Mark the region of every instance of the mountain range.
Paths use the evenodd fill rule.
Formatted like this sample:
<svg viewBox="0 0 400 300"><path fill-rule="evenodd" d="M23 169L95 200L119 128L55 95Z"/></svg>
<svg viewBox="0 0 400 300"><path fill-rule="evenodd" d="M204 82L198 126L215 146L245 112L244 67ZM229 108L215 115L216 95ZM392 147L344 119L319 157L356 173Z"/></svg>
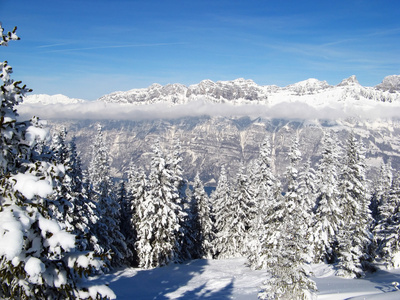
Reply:
<svg viewBox="0 0 400 300"><path fill-rule="evenodd" d="M353 97L356 99L362 97L373 100L387 102L395 101L399 99L400 85L400 75L393 75L385 77L382 82L374 87L364 87L360 85L355 75L343 80L337 85L333 86L328 84L326 81L322 81L312 78L284 87L279 87L275 85L269 85L263 86L257 85L254 81L241 78L230 81L220 81L214 82L210 80L204 80L199 83L188 86L179 83L169 84L163 86L156 83L146 88L115 92L100 97L97 101L109 103L119 103L141 105L145 105L163 102L172 105L183 104L200 99L209 101L215 103L224 103L241 104L252 103L269 104L283 101L288 98L298 98L297 100L307 95L332 94L336 94L338 101ZM85 101L80 99L72 99L62 95L54 95L52 96L40 94L38 95L30 95L26 97L26 101L30 103L41 103L45 104L58 103L77 103Z"/></svg>
<svg viewBox="0 0 400 300"><path fill-rule="evenodd" d="M366 149L367 162L371 169L370 178L382 162L390 160L395 169L400 169L400 81L399 74L383 78L383 82L374 87L362 87L354 75L333 86L324 81L310 79L283 87L273 86L259 86L251 80L240 79L214 82L207 80L187 87L181 84L158 85L154 84L147 88L112 93L99 98L95 103L63 96L33 95L27 96L20 108L25 116L35 114L48 120L53 129L66 127L70 137L75 136L85 166L90 159L91 146L97 122L103 126L104 135L110 148L112 172L115 177L122 177L130 161L149 169L152 146L157 139L167 151L171 151L176 140L180 140L182 147L184 176L191 180L198 171L206 185L215 185L221 165L226 165L232 178L239 168L257 157L259 146L265 137L269 137L274 147L275 171L282 176L288 163L287 154L293 138L298 136L304 164L309 159L314 166L320 157L321 140L325 132L331 131L338 140L338 144L344 145L349 132L353 131L363 143ZM147 109L146 117L139 117L143 109ZM86 110L93 112L88 116L80 113ZM112 114L112 110L118 110L117 114ZM124 117L119 118L123 111ZM65 117L67 111L71 113Z"/></svg>
<svg viewBox="0 0 400 300"><path fill-rule="evenodd" d="M398 100L397 93L400 89L400 76L396 75L388 76L383 79L382 83L374 87L362 87L354 75L335 86L331 86L325 81L320 81L313 78L283 87L272 85L263 86L257 85L253 80L238 79L231 81L220 81L214 82L210 80L204 80L197 84L191 85L187 87L181 84L170 84L163 86L158 84L154 84L144 89L134 89L124 92L115 92L101 97L97 100L109 103L123 103L140 104L144 105L161 102L166 102L170 104L183 104L200 99L205 99L208 101L216 103L225 103L227 102L235 104L254 103L274 103L288 97L322 94L330 94L339 92L340 95L338 100L344 100L350 97L363 97L379 101L390 102Z"/></svg>

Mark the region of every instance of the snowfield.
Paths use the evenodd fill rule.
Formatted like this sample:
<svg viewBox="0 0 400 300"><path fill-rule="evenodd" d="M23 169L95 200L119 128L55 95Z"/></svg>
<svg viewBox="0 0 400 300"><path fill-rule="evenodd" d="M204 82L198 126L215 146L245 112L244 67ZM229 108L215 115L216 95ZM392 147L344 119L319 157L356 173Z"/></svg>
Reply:
<svg viewBox="0 0 400 300"><path fill-rule="evenodd" d="M266 270L254 271L247 267L245 258L238 258L234 259L209 260L203 259L195 260L182 264L172 264L164 267L148 270L128 268L104 275L96 280L100 283L109 283L111 288L115 293L118 299L208 299L222 300L227 299L238 299L242 300L257 299L257 294L260 286L266 278L268 273ZM318 286L317 299L331 300L350 299L400 299L400 293L396 288L394 282L400 282L400 269L388 270L382 269L361 279L347 279L335 276L335 269L329 265L320 264L312 265L313 279Z"/></svg>

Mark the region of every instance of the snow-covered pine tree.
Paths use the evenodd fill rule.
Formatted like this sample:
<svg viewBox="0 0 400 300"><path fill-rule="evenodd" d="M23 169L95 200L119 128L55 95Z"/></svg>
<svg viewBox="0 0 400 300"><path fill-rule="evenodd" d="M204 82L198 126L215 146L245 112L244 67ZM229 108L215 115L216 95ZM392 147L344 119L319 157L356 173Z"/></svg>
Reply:
<svg viewBox="0 0 400 300"><path fill-rule="evenodd" d="M130 266L134 266L136 263L136 257L134 253L135 233L132 227L132 222L131 222L133 214L132 209L131 200L131 195L127 192L126 185L125 181L123 179L119 184L119 188L117 194L117 199L119 204L120 210L120 221L119 223L121 232L124 237L124 241L127 247L123 261L123 265Z"/></svg>
<svg viewBox="0 0 400 300"><path fill-rule="evenodd" d="M266 247L262 250L270 253L264 253L266 259L265 263L270 273L270 278L265 282L261 292L258 295L260 299L310 299L316 289L315 282L310 279L303 265L310 261L310 256L308 244L308 238L309 232L306 219L308 215L306 211L306 202L299 192L299 188L297 164L301 157L301 153L298 149L298 142L296 138L291 147L289 155L290 162L286 173L288 185L287 191L283 199L275 204L273 208L273 212L268 220L268 236L266 240Z"/></svg>
<svg viewBox="0 0 400 300"><path fill-rule="evenodd" d="M131 212L131 207L128 202L128 197L126 188L126 184L124 180L121 180L118 184L118 189L116 195L120 208L120 230L123 234L125 238L125 242L127 239L127 233L130 233L131 229L130 231L131 226L130 221L132 213Z"/></svg>
<svg viewBox="0 0 400 300"><path fill-rule="evenodd" d="M137 169L136 167L132 162L127 172L127 185L126 183L127 200L130 204L130 209L132 214L130 219L131 225L130 227L132 231L131 234L132 239L127 243L129 248L132 252L134 256L132 262L133 266L137 266L139 263L136 246L137 241L138 237L137 229L139 225L140 220L139 215L140 210L145 208L143 202L144 204L146 200L148 195L148 179L142 167Z"/></svg>
<svg viewBox="0 0 400 300"><path fill-rule="evenodd" d="M307 211L310 215L310 223L311 225L312 214L315 203L316 193L317 189L316 184L316 172L311 165L310 159L308 159L303 165L299 171L299 175L298 179L299 183L299 192L304 198L305 203Z"/></svg>
<svg viewBox="0 0 400 300"><path fill-rule="evenodd" d="M199 258L199 254L200 250L196 245L196 241L198 233L196 230L196 219L196 209L194 200L190 192L189 188L180 194L185 198L181 198L182 203L182 207L183 217L180 222L181 226L180 243L180 260L187 260ZM185 193L188 192L188 194Z"/></svg>
<svg viewBox="0 0 400 300"><path fill-rule="evenodd" d="M179 218L177 212L181 211L181 207L178 203L179 194L177 189L174 184L174 176L170 167L168 160L162 151L158 142L156 142L153 148L153 155L151 165L151 170L148 183L148 190L141 199L137 199L136 227L137 233L136 249L140 268L152 268L165 265L171 262L178 261L180 257L180 248L179 241L181 230Z"/></svg>
<svg viewBox="0 0 400 300"><path fill-rule="evenodd" d="M66 141L67 132L65 128L66 127L63 127L53 133L52 142L52 146L51 144L52 151L54 154L55 160L59 163L65 163L69 154L68 153L68 149Z"/></svg>
<svg viewBox="0 0 400 300"><path fill-rule="evenodd" d="M338 275L351 278L364 276L365 270L368 266L371 259L369 246L370 247L372 239L372 235L370 231L372 220L371 214L369 208L369 201L370 197L368 193L367 181L365 177L366 168L364 160L364 156L362 148L353 133L350 133L347 143L347 150L340 179L339 190L340 208L342 212L342 224L337 235L338 241Z"/></svg>
<svg viewBox="0 0 400 300"><path fill-rule="evenodd" d="M2 80L1 93L1 99L2 103L1 107L0 126L1 133L0 152L0 174L4 181L4 176L10 171L15 169L20 159L29 155L30 146L20 142L23 140L23 136L30 124L30 122L17 122L17 117L18 115L16 107L19 104L23 101L23 96L30 91L25 85L21 87L21 82L12 80L10 77L12 70L7 61L0 63L0 79ZM4 33L4 29L0 23L0 32L1 36L0 41L0 46L8 46L8 42L12 40L18 40L19 38L16 34L16 26L12 32Z"/></svg>
<svg viewBox="0 0 400 300"><path fill-rule="evenodd" d="M73 137L68 146L67 150L68 154L66 158L65 164L67 187L67 196L70 202L73 206L73 210L69 210L70 215L68 215L66 219L71 219L70 223L72 226L72 231L76 236L76 245L78 249L84 251L91 250L95 250L97 246L97 238L94 231L94 224L97 222L98 218L95 205L88 195L84 187L84 178L80 158L77 152L75 137Z"/></svg>
<svg viewBox="0 0 400 300"><path fill-rule="evenodd" d="M65 166L61 164L55 164L55 155L43 156L35 150L35 145L48 138L48 130L40 126L44 124L36 118L30 121L17 121L17 105L22 102L24 94L31 91L24 86L20 87L21 82L16 82L10 78L12 70L8 63L0 63L0 78L2 82L0 89L0 214L0 298L15 299L45 299L76 298L87 299L115 297L112 291L103 286L99 287L94 286L84 280L100 267L101 263L93 257L93 253L80 251L75 248L75 236L63 229L63 225L56 220L51 218L52 210L48 207L58 205L51 199L62 185L61 181L65 175ZM10 40L20 39L16 36L16 28L11 32L5 34L0 22L0 46L6 46Z"/></svg>
<svg viewBox="0 0 400 300"><path fill-rule="evenodd" d="M376 254L379 260L389 268L396 268L400 266L399 256L400 250L400 178L400 174L396 174L393 178L390 188L386 195L380 197L380 204L378 207L378 214L379 218L373 232L374 234L374 240L376 244Z"/></svg>
<svg viewBox="0 0 400 300"><path fill-rule="evenodd" d="M169 163L168 161L170 169L171 167L172 173L172 180L174 185L177 189L179 194L179 199L183 199L186 197L185 192L185 187L187 183L183 177L183 170L181 165L182 161L182 150L181 143L178 139L174 145L172 153L173 154L168 157Z"/></svg>
<svg viewBox="0 0 400 300"><path fill-rule="evenodd" d="M389 216L382 216L382 213L386 214L385 213L386 208L385 208L391 187L393 178L392 169L390 162L386 164L382 164L380 170L376 179L373 184L372 190L372 194L370 208L373 217L376 225L382 218L385 219Z"/></svg>
<svg viewBox="0 0 400 300"><path fill-rule="evenodd" d="M180 231L178 235L179 251L179 260L186 260L191 259L196 249L194 249L195 234L193 230L193 208L192 198L185 195L187 182L183 178L183 171L181 166L182 160L182 152L180 140L177 140L174 145L172 155L168 155L168 161L167 165L171 172L171 180L178 193L178 197L173 199L176 205L177 210L175 212L179 221Z"/></svg>
<svg viewBox="0 0 400 300"><path fill-rule="evenodd" d="M315 262L327 262L332 263L336 259L335 254L337 251L337 244L336 237L342 220L339 200L338 179L338 163L339 155L336 143L330 134L326 134L323 140L322 152L322 156L319 162L316 177L316 200L314 210L314 215L312 227L313 237L314 258Z"/></svg>
<svg viewBox="0 0 400 300"><path fill-rule="evenodd" d="M252 189L255 193L256 209L256 215L253 219L249 231L248 254L247 256L249 265L253 269L263 269L266 267L265 262L265 258L263 253L267 254L268 252L263 251L267 237L267 220L272 212L272 207L282 199L280 181L274 176L272 167L273 163L272 156L272 151L269 139L265 138L260 148L259 156L255 162L250 165L250 178Z"/></svg>
<svg viewBox="0 0 400 300"><path fill-rule="evenodd" d="M233 203L237 206L233 208L234 212L235 219L236 225L231 224L236 227L236 232L234 233L238 235L236 242L237 250L239 254L246 256L248 252L248 245L253 237L251 233L253 223L257 216L258 212L258 208L256 202L255 192L252 188L251 183L247 174L246 168L242 166L239 171L237 175L235 187L232 194Z"/></svg>
<svg viewBox="0 0 400 300"><path fill-rule="evenodd" d="M82 164L79 156L77 151L76 142L76 138L72 137L71 141L69 142L68 149L68 156L66 160L66 164L68 167L69 172L71 179L71 186L74 188L72 189L78 193L81 193L83 184L83 177Z"/></svg>
<svg viewBox="0 0 400 300"><path fill-rule="evenodd" d="M211 200L213 209L213 215L215 222L216 237L214 240L214 246L213 246L216 258L229 258L241 256L241 247L238 246L242 244L244 237L242 234L245 230L245 225L240 218L243 217L243 213L239 203L235 201L232 195L231 187L228 181L226 171L224 166L222 165L218 182L216 189L211 196Z"/></svg>
<svg viewBox="0 0 400 300"><path fill-rule="evenodd" d="M300 169L298 173L298 177L297 181L298 183L297 192L303 206L303 216L307 229L307 239L308 251L310 258L314 258L313 239L313 233L311 229L313 222L314 215L313 210L315 205L316 191L315 180L316 176L315 171L311 166L310 160L307 160Z"/></svg>
<svg viewBox="0 0 400 300"><path fill-rule="evenodd" d="M100 254L104 254L111 250L112 254L112 258L110 262L110 266L119 266L123 265L123 260L127 257L129 252L123 235L120 230L120 207L116 196L114 192L114 188L109 171L110 166L108 153L108 149L103 136L102 128L99 124L97 127L97 134L94 139L91 158L88 169L89 173L91 199L96 205L98 220L94 225L95 233L99 243L99 248Z"/></svg>
<svg viewBox="0 0 400 300"><path fill-rule="evenodd" d="M270 203L270 199L272 201L280 196L281 190L280 183L277 179L273 173L273 168L272 149L271 144L269 138L265 138L263 142L260 147L260 151L259 156L255 162L250 169L250 176L253 189L255 193L256 202L260 202L263 206L263 210L265 211Z"/></svg>
<svg viewBox="0 0 400 300"><path fill-rule="evenodd" d="M83 192L82 185L83 178L80 160L76 150L75 140L73 138L68 146L66 140L67 133L64 127L53 134L50 150L46 145L40 145L41 156L45 157L51 162L55 164L63 164L65 169L64 175L60 180L60 184L52 188L57 191L49 198L51 204L49 208L52 212L52 217L58 220L62 227L76 236L76 242L77 248L83 251L94 249L94 241L90 241L94 236L92 230L93 224L90 220L95 216L95 212L93 203L91 203Z"/></svg>
<svg viewBox="0 0 400 300"><path fill-rule="evenodd" d="M51 147L47 144L45 140L36 140L34 148L32 146L31 157L34 159L39 159L43 162L54 165L59 167L62 174L53 184L53 193L47 197L49 214L51 218L57 220L61 227L61 229L65 229L70 232L73 232L72 218L73 212L72 214L73 206L71 196L69 192L70 188L69 183L69 177L66 173L65 165L68 153L65 141L65 136L66 132L60 132L62 131L54 133ZM36 128L45 132L48 132L48 128L46 128L46 122L42 122L37 118L33 118L31 121ZM41 170L40 173L45 173L45 170Z"/></svg>
<svg viewBox="0 0 400 300"><path fill-rule="evenodd" d="M213 241L213 257L218 258L220 251L219 247L221 247L219 244L222 230L225 225L225 220L226 216L229 212L228 206L230 202L231 196L231 189L230 185L228 181L226 170L224 164L221 168L216 189L212 192L210 196L211 210L212 214L211 217L214 223L215 237Z"/></svg>
<svg viewBox="0 0 400 300"><path fill-rule="evenodd" d="M199 174L197 173L194 179L192 198L194 205L194 209L193 213L194 219L194 225L193 230L196 234L195 243L196 248L198 249L197 254L198 257L201 258L211 259L213 256L213 250L212 245L215 238L214 226L213 222L211 218L212 213L211 210L211 206L209 198L204 189L203 183L201 182Z"/></svg>
<svg viewBox="0 0 400 300"><path fill-rule="evenodd" d="M387 226L385 226L388 216L381 215L381 213L385 214L386 209L385 209L393 182L393 174L390 161L387 164L383 163L376 177L373 181L371 188L371 199L369 208L370 208L373 221L372 229L373 237L373 242L371 248L372 256L379 260L381 256L382 242L385 238L379 233Z"/></svg>

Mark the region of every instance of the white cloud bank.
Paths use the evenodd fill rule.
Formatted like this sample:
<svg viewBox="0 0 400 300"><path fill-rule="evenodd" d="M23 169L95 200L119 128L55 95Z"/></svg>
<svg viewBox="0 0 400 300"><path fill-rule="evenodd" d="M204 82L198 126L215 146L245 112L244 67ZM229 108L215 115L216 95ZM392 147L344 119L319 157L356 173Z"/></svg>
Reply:
<svg viewBox="0 0 400 300"><path fill-rule="evenodd" d="M400 117L400 103L384 103L369 101L335 102L328 105L316 107L303 102L283 102L273 105L250 104L242 105L220 104L215 104L203 101L194 101L187 104L171 106L161 103L141 106L126 104L107 103L95 101L81 103L67 104L21 104L18 109L19 114L25 119L37 116L43 119L68 119L75 120L79 119L104 120L127 120L138 121L156 119L172 119L192 116L192 117L204 115L230 117L234 116L239 117L245 116L269 118L301 119L305 120L316 119L336 119L350 117L358 117L371 119L390 118L395 118Z"/></svg>

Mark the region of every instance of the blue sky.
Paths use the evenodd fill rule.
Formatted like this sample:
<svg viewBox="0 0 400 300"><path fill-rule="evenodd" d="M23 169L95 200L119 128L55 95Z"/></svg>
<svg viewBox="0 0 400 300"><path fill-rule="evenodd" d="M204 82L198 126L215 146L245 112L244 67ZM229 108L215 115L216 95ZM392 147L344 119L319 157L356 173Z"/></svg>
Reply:
<svg viewBox="0 0 400 300"><path fill-rule="evenodd" d="M187 85L197 83L204 79L219 80L232 80L241 77L252 80L261 85L275 84L283 86L313 77L334 84L351 75L355 74L362 85L371 86L379 84L386 75L400 74L400 0L290 1L249 0L245 1L205 0L149 0L145 1L127 0L74 0L64 1L58 0L22 1L0 0L0 20L6 30L11 30L16 24L21 41L10 43L9 47L0 47L0 60L7 60L14 70L14 79L21 80L37 93L55 94L60 93L72 97L93 100L109 92L146 87L156 82L162 84L178 82Z"/></svg>

